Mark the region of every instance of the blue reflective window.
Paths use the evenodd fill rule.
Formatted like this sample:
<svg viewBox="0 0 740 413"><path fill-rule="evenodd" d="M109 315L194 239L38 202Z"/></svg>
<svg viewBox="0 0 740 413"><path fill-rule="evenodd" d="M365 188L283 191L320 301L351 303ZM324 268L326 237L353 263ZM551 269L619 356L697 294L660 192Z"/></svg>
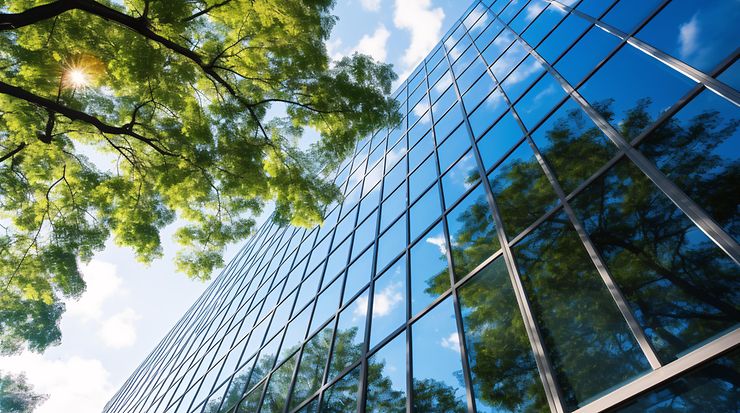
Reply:
<svg viewBox="0 0 740 413"><path fill-rule="evenodd" d="M521 144L488 176L493 194L502 217L504 227L509 238L513 238L546 212L557 204L557 197L526 140Z"/></svg>
<svg viewBox="0 0 740 413"><path fill-rule="evenodd" d="M480 176L473 152L471 151L464 155L442 178L442 185L446 208L450 208L459 197L474 185L479 180Z"/></svg>
<svg viewBox="0 0 740 413"><path fill-rule="evenodd" d="M494 88L496 84L490 75L486 72L477 80L474 86L463 95L462 100L467 111L469 111L475 108Z"/></svg>
<svg viewBox="0 0 740 413"><path fill-rule="evenodd" d="M425 115L430 107L428 99L423 99L417 103L409 112L408 119L410 125L414 125L417 121Z"/></svg>
<svg viewBox="0 0 740 413"><path fill-rule="evenodd" d="M358 218L358 220L362 220L370 214L374 209L378 207L379 203L380 195L380 184L377 184L363 199L360 204L360 208Z"/></svg>
<svg viewBox="0 0 740 413"><path fill-rule="evenodd" d="M438 122L447 111L457 100L456 92L454 87L449 87L434 104L432 110L433 116Z"/></svg>
<svg viewBox="0 0 740 413"><path fill-rule="evenodd" d="M409 176L409 193L411 202L413 202L435 179L437 175L436 168L436 156L432 154Z"/></svg>
<svg viewBox="0 0 740 413"><path fill-rule="evenodd" d="M421 239L410 249L411 301L412 314L416 314L427 306L450 287L450 283L447 256L447 244L441 222L421 237Z"/></svg>
<svg viewBox="0 0 740 413"><path fill-rule="evenodd" d="M319 268L308 276L303 282L300 287L299 294L295 305L296 309L300 309L304 306L316 295L317 291L321 278L321 269Z"/></svg>
<svg viewBox="0 0 740 413"><path fill-rule="evenodd" d="M340 313L335 334L333 352L331 356L327 380L331 380L353 363L359 359L362 354L365 334L366 319L368 310L368 292L366 291L351 303Z"/></svg>
<svg viewBox="0 0 740 413"><path fill-rule="evenodd" d="M627 44L616 54L591 78L578 89L592 105L601 105L614 114L606 119L624 136L628 138L635 137L655 120L664 110L672 105L694 85L693 81ZM628 83L630 87L623 87Z"/></svg>
<svg viewBox="0 0 740 413"><path fill-rule="evenodd" d="M437 140L440 142L450 134L463 120L463 115L461 110L459 104L455 104L442 118L438 120L434 128Z"/></svg>
<svg viewBox="0 0 740 413"><path fill-rule="evenodd" d="M339 306L342 289L342 277L339 277L321 292L316 300L311 325L309 331L314 331L322 325L326 321L333 316Z"/></svg>
<svg viewBox="0 0 740 413"><path fill-rule="evenodd" d="M356 411L358 402L358 389L360 381L360 366L357 366L326 390L322 393L321 412L351 412Z"/></svg>
<svg viewBox="0 0 740 413"><path fill-rule="evenodd" d="M381 270L404 249L407 244L406 239L406 217L404 215L395 223L379 238L377 256L377 269Z"/></svg>
<svg viewBox="0 0 740 413"><path fill-rule="evenodd" d="M475 137L477 138L481 136L493 122L497 120L507 109L507 105L500 88L493 91L486 99L469 117L469 121Z"/></svg>
<svg viewBox="0 0 740 413"><path fill-rule="evenodd" d="M405 412L406 406L406 336L405 332L400 334L378 351L368 360L369 370L368 378L366 408L366 412Z"/></svg>
<svg viewBox="0 0 740 413"><path fill-rule="evenodd" d="M649 365L581 242L564 213L560 213L547 220L514 247L513 251L522 281L547 348L567 409L574 410L606 391L651 370Z"/></svg>
<svg viewBox="0 0 740 413"><path fill-rule="evenodd" d="M420 234L435 220L441 215L441 205L440 203L438 185L434 184L410 209L410 235L412 240Z"/></svg>
<svg viewBox="0 0 740 413"><path fill-rule="evenodd" d="M405 159L399 162L392 170L385 175L384 180L384 187L383 191L385 197L393 191L397 187L406 180L407 172L407 168Z"/></svg>
<svg viewBox="0 0 740 413"><path fill-rule="evenodd" d="M649 158L653 160L662 171L693 199L706 209L721 226L736 240L740 240L740 220L735 208L740 204L740 193L732 189L740 180L740 112L737 106L709 90L705 90L687 105L649 135L638 147Z"/></svg>
<svg viewBox="0 0 740 413"><path fill-rule="evenodd" d="M344 291L344 296L346 300L353 296L368 284L370 280L372 271L373 253L373 248L369 248L356 260L352 263L348 269L347 274Z"/></svg>
<svg viewBox="0 0 740 413"><path fill-rule="evenodd" d="M332 278L336 275L347 265L348 257L350 249L350 239L348 238L342 242L331 254L328 259L325 271L325 273L328 277Z"/></svg>
<svg viewBox="0 0 740 413"><path fill-rule="evenodd" d="M381 213L381 217L380 230L382 231L400 214L404 212L407 205L408 199L406 187L405 184L399 188L383 202Z"/></svg>
<svg viewBox="0 0 740 413"><path fill-rule="evenodd" d="M307 330L310 313L310 307L304 310L293 319L288 326L285 333L282 346L278 360L282 360L299 349L299 346L305 337Z"/></svg>
<svg viewBox="0 0 740 413"><path fill-rule="evenodd" d="M459 295L467 352L476 399L477 412L489 413L534 411L541 412L550 412L531 348L503 257L498 257L459 289Z"/></svg>
<svg viewBox="0 0 740 413"><path fill-rule="evenodd" d="M523 39L533 46L536 46L544 37L548 33L566 16L566 12L553 4L550 4L525 31L522 35Z"/></svg>
<svg viewBox="0 0 740 413"><path fill-rule="evenodd" d="M440 166L440 170L444 172L453 163L470 147L470 140L467 133L467 129L464 125L460 125L438 148L438 154Z"/></svg>
<svg viewBox="0 0 740 413"><path fill-rule="evenodd" d="M621 0L601 19L606 23L610 24L625 32L630 32L642 21L650 14L652 13L661 2L660 0Z"/></svg>
<svg viewBox="0 0 740 413"><path fill-rule="evenodd" d="M736 22L740 21L740 9L732 1L714 0L705 0L701 1L674 1L669 4L642 29L638 32L637 37L701 70L708 73L736 49L737 45L738 31Z"/></svg>
<svg viewBox="0 0 740 413"><path fill-rule="evenodd" d="M443 76L435 83L434 83L430 90L430 95L433 102L436 102L443 94L448 92L454 95L454 89L451 88L454 82L454 80L450 72L448 71L443 74ZM443 62L440 66L447 66L447 62Z"/></svg>
<svg viewBox="0 0 740 413"><path fill-rule="evenodd" d="M375 212L361 224L356 228L354 235L354 239L352 247L352 258L356 257L361 251L375 239L377 219L377 212Z"/></svg>
<svg viewBox="0 0 740 413"><path fill-rule="evenodd" d="M453 263L453 274L457 280L469 273L499 249L500 245L488 200L483 185L479 186L469 194L448 214L447 219Z"/></svg>
<svg viewBox="0 0 740 413"><path fill-rule="evenodd" d="M525 126L530 130L566 96L565 92L557 81L549 74L545 74L527 93L515 106L515 107Z"/></svg>
<svg viewBox="0 0 740 413"><path fill-rule="evenodd" d="M502 83L503 88L511 102L515 102L524 92L544 71L544 67L530 54Z"/></svg>
<svg viewBox="0 0 740 413"><path fill-rule="evenodd" d="M485 169L488 170L496 163L521 140L523 133L518 123L511 112L507 112L477 143L478 147Z"/></svg>
<svg viewBox="0 0 740 413"><path fill-rule="evenodd" d="M413 394L413 412L433 412L437 406L444 402L447 412L463 413L467 411L465 383L459 379L459 374L462 369L458 335L452 303L452 299L448 297L412 326ZM441 395L445 395L444 401L440 400Z"/></svg>
<svg viewBox="0 0 740 413"><path fill-rule="evenodd" d="M519 63L526 58L528 54L526 49L518 42L514 42L511 46L491 67L492 72L495 78L500 81L505 78L508 74L512 72Z"/></svg>
<svg viewBox="0 0 740 413"><path fill-rule="evenodd" d="M291 410L298 406L306 399L310 397L321 387L323 380L323 375L328 358L332 340L333 327L331 323L308 341L303 349L289 405Z"/></svg>
<svg viewBox="0 0 740 413"><path fill-rule="evenodd" d="M477 59L463 74L458 77L457 82L459 90L464 93L470 88L472 84L476 82L480 76L486 72L487 66L480 60L482 59Z"/></svg>
<svg viewBox="0 0 740 413"><path fill-rule="evenodd" d="M532 134L532 138L543 156L554 171L561 186L565 192L569 193L599 169L617 152L617 148L588 117L574 100L569 99L554 113Z"/></svg>
<svg viewBox="0 0 740 413"><path fill-rule="evenodd" d="M562 54L564 50L572 44L590 25L586 20L578 16L571 14L563 20L563 22L551 33L547 37L535 50L547 61L552 64Z"/></svg>
<svg viewBox="0 0 740 413"><path fill-rule="evenodd" d="M490 17L488 25L481 33L474 41L479 50L484 50L499 33L503 30L504 26L498 20L494 20Z"/></svg>
<svg viewBox="0 0 740 413"><path fill-rule="evenodd" d="M406 270L406 258L404 256L395 263L383 274L376 280L374 285L372 318L370 342L370 348L372 348L403 324L406 320L407 285Z"/></svg>
<svg viewBox="0 0 740 413"><path fill-rule="evenodd" d="M419 143L410 150L408 155L409 163L409 169L413 170L422 162L428 157L428 155L434 151L434 138L432 134L428 133Z"/></svg>
<svg viewBox="0 0 740 413"><path fill-rule="evenodd" d="M594 27L585 34L574 46L554 67L571 85L575 86L603 60L619 43L619 39L615 36L611 35L597 27Z"/></svg>
<svg viewBox="0 0 740 413"><path fill-rule="evenodd" d="M489 65L495 62L508 47L514 42L515 38L513 33L508 29L504 29L493 41L486 49L481 52L481 54L484 59Z"/></svg>
<svg viewBox="0 0 740 413"><path fill-rule="evenodd" d="M610 6L614 3L614 0L584 0L577 5L576 9L582 12L595 18L599 18L606 10Z"/></svg>

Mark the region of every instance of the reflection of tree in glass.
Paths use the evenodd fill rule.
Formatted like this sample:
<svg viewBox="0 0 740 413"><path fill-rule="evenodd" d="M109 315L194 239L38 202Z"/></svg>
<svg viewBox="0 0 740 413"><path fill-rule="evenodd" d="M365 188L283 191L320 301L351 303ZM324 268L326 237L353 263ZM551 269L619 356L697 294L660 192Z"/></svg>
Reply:
<svg viewBox="0 0 740 413"><path fill-rule="evenodd" d="M577 215L605 259L609 269L662 359L667 361L709 338L736 326L740 319L737 266L711 242L629 161L620 163L590 185L572 201ZM738 120L723 121L718 112L706 111L683 123L672 119L651 134L640 148L672 179L726 228L737 228L737 193L729 194L740 180L738 163L725 161L712 151L733 136ZM480 283L467 289L467 303L462 296L466 334L478 399L514 411L527 393L526 389L516 387L516 379L530 375L534 366L528 361L519 367L512 360L531 360L528 345L515 346L523 353L514 355L510 344L520 337L513 329L521 329L521 316L508 318L497 302L515 306L515 301L501 299L502 287ZM615 151L613 146L580 110L568 110L535 140L566 191L574 189L605 164ZM500 172L503 182L522 191L509 191L504 201L510 204L508 220L528 221L529 200L542 198L553 190L547 183L532 185L521 181L543 176L540 166L533 157ZM542 232L544 247L527 262L518 262L537 272L536 267L567 268L584 267L584 271L596 272L589 260L572 251L582 247L575 236L554 244L546 240L556 239L559 229L571 226L566 220ZM643 101L630 111L620 126L626 134L633 129L641 130L652 121L645 109L648 101ZM573 272L547 271L558 280L549 280L563 298L582 286ZM585 304L579 300L547 300L550 313L584 314L598 309L577 306ZM427 287L438 294L449 288L447 272L430 279ZM464 221L465 230L472 234L491 224L492 217ZM461 255L473 262L479 262L488 257L478 257L475 247L452 253L453 257ZM601 115L611 120L610 101L595 105ZM585 382L589 369L582 368L571 380ZM570 357L590 357L587 343ZM617 353L629 351L616 341L613 348L599 350ZM544 399L532 406L546 411ZM585 359L569 361L576 365L584 365ZM562 386L569 387L565 377L559 377ZM613 322L612 317L602 317L602 323ZM537 285L532 285L530 294L537 294Z"/></svg>
<svg viewBox="0 0 740 413"><path fill-rule="evenodd" d="M302 361L308 374L303 375L299 373L292 396L291 409L297 407L301 402L315 393L321 385L321 380L326 363L329 342L331 338L331 329L325 329L305 345L303 352ZM405 392L393 389L392 381L384 374L385 362L369 362L368 367L368 411L377 412L405 412L406 398ZM419 407L418 411L433 412L465 412L466 408L452 406L465 406L464 400L457 396L453 388L443 383L429 380L414 382L419 390L414 405ZM325 391L322 407L323 411L343 411L343 406L354 406L357 402L357 387L359 383L359 369L355 368ZM362 352L361 344L356 344L357 328L352 328L337 333L333 357L346 361L348 365L359 359ZM236 377L224 399L220 412L228 411L243 395L248 373ZM286 396L292 379L293 369L282 371L279 367L270 380L269 388L276 389ZM249 403L242 403L238 411L244 413L254 411L260 396L248 398ZM207 405L205 413L217 413L221 400L215 400ZM262 411L272 411L269 406L281 404L271 402L270 394L266 394ZM260 359L254 371L266 369L264 361ZM297 350L299 346L295 346L289 353ZM261 384L256 393L260 394Z"/></svg>

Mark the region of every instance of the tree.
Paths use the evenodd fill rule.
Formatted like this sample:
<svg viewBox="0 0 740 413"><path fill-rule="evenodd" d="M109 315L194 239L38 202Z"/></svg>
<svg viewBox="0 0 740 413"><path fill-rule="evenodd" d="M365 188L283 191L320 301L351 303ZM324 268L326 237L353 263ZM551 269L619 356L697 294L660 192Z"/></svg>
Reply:
<svg viewBox="0 0 740 413"><path fill-rule="evenodd" d="M330 63L325 45L336 18L330 14L334 0L136 0L126 1L60 0L56 1L4 0L0 2L0 220L0 351L9 354L25 346L38 352L60 341L58 322L64 308L61 299L78 297L86 288L77 266L93 257L111 235L116 244L132 248L140 260L148 263L162 255L160 230L178 218L183 224L174 236L182 248L177 257L178 269L195 278L205 279L221 264L225 244L246 238L254 228L253 216L274 201L276 222L308 226L321 221L323 208L340 197L327 174L346 156L358 139L398 119L393 101L387 95L396 76L390 67L358 54ZM315 144L300 144L306 126L318 131L321 137Z"/></svg>
<svg viewBox="0 0 740 413"><path fill-rule="evenodd" d="M670 362L691 348L737 326L740 321L737 265L699 230L630 160L621 160L572 198L571 204L662 362ZM574 409L581 402L649 369L569 219L561 212L553 215L513 247L514 257L566 404ZM503 259L499 257L459 290L467 348L477 403L508 411L548 411L547 406ZM671 118L647 136L638 148L733 235L737 228L737 194L728 193L740 179L738 163L715 150L733 139L740 120L723 118L718 111L706 110L688 119ZM605 164L616 150L578 108L561 114L536 143L567 193L573 190ZM531 209L551 204L552 191L535 156L503 163L491 184L505 227L525 228L540 216L531 216ZM696 371L701 380L713 380L720 392L671 395L679 403L701 406L712 405L705 397L726 406L734 396L730 391L740 379L728 363L719 363L711 369ZM654 121L648 113L649 100L642 100L629 110L620 126L622 135L633 136L630 130L643 130ZM492 226L493 217L472 221L463 213L461 233L475 234ZM452 254L464 257L473 268L489 257L474 245ZM429 280L428 289L438 295L450 287L446 271ZM614 120L610 100L594 105L607 120ZM469 214L487 208L485 199L480 199Z"/></svg>
<svg viewBox="0 0 740 413"><path fill-rule="evenodd" d="M26 383L26 379L24 375L20 375L4 374L0 371L0 412L9 413L31 413L40 404L46 400L47 396L34 393L30 385Z"/></svg>

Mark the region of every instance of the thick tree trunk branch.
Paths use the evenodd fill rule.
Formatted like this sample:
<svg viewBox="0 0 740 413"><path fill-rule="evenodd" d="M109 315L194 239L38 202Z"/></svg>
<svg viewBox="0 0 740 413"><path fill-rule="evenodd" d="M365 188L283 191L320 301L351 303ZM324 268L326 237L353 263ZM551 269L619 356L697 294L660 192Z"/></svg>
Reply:
<svg viewBox="0 0 740 413"><path fill-rule="evenodd" d="M11 14L0 13L0 31L14 30L26 26L34 24L47 19L55 17L65 12L76 8L75 1L58 1L32 8L23 12Z"/></svg>
<svg viewBox="0 0 740 413"><path fill-rule="evenodd" d="M0 163L1 163L7 159L11 158L25 148L28 145L24 142L22 142L14 149L1 157L0 158Z"/></svg>
<svg viewBox="0 0 740 413"><path fill-rule="evenodd" d="M101 132L109 134L129 136L146 144L162 155L173 156L178 156L166 150L158 145L155 139L148 138L133 131L133 129L127 126L115 126L107 124L93 115L67 107L49 99L34 94L26 90L0 81L0 93L8 95L25 101L42 108L52 113L58 113L74 121L80 121L88 124L94 127Z"/></svg>

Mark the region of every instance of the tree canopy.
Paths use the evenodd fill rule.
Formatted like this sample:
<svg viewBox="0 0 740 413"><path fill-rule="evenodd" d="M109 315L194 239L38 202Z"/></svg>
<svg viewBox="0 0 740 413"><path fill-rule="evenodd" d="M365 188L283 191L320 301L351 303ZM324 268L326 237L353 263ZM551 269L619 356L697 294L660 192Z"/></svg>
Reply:
<svg viewBox="0 0 740 413"><path fill-rule="evenodd" d="M5 374L0 371L0 412L9 413L32 413L38 405L46 400L47 396L36 394L31 387L26 381L26 377L22 375Z"/></svg>
<svg viewBox="0 0 740 413"><path fill-rule="evenodd" d="M118 245L132 248L140 260L148 263L162 255L160 229L180 219L175 239L182 247L176 259L178 269L192 277L208 279L213 269L221 265L224 246L251 234L255 217L268 203L274 203L274 220L304 226L320 223L325 206L340 196L326 174L351 151L356 140L397 119L394 102L387 95L396 76L390 66L357 54L331 63L324 45L337 18L331 15L334 0L145 0L105 1L79 0L0 0L0 226L0 352L9 354L25 346L38 352L60 340L58 321L64 310L62 299L78 297L86 288L78 267L112 238ZM318 131L319 139L311 144L301 140L306 126Z"/></svg>

